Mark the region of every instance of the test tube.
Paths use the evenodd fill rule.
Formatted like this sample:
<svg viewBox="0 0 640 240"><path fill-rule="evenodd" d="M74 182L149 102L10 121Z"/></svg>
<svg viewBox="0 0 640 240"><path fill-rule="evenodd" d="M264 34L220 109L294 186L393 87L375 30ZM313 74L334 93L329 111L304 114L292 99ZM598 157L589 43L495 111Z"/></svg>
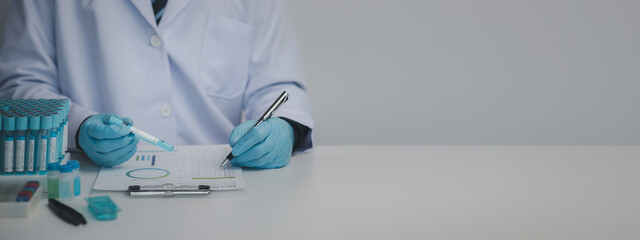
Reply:
<svg viewBox="0 0 640 240"><path fill-rule="evenodd" d="M25 145L27 133L28 123L28 118L25 114L14 112L14 114L16 117L15 144L14 142L15 148L14 158L15 170L16 174L20 175L25 173L25 164L26 160L25 155L26 149Z"/></svg>
<svg viewBox="0 0 640 240"><path fill-rule="evenodd" d="M39 174L46 174L47 170L47 150L49 131L51 127L52 119L51 115L46 114L41 116L41 125L38 136L39 141L38 146L38 150L36 154L39 167Z"/></svg>
<svg viewBox="0 0 640 240"><path fill-rule="evenodd" d="M64 120L64 110L61 108L57 108L58 113L59 117L59 122L57 140L57 148L56 152L57 156L57 160L61 162L64 157L63 148L63 140Z"/></svg>
<svg viewBox="0 0 640 240"><path fill-rule="evenodd" d="M55 103L50 103L51 110L55 117L54 118L52 125L52 130L50 133L50 138L54 137L54 133L56 138L55 143L53 154L54 154L54 160L60 162L62 159L63 155L61 154L62 150L62 127L63 115L62 110L58 107L53 104ZM50 141L51 143L51 138Z"/></svg>
<svg viewBox="0 0 640 240"><path fill-rule="evenodd" d="M14 159L14 150L15 128L15 117L7 113L2 116L3 120L2 119L3 126L4 132L3 130L4 150L3 148L4 154L4 174L8 175L13 174L14 170L14 165L13 167Z"/></svg>
<svg viewBox="0 0 640 240"><path fill-rule="evenodd" d="M57 142L58 130L57 126L59 125L59 114L52 113L52 123L49 132L48 144L47 149L48 153L47 154L47 163L56 162L58 161L57 154Z"/></svg>
<svg viewBox="0 0 640 240"><path fill-rule="evenodd" d="M68 116L70 108L70 103L69 99L62 99L61 101L63 105L64 112L63 133L63 151L65 154L68 150Z"/></svg>
<svg viewBox="0 0 640 240"><path fill-rule="evenodd" d="M123 125L131 130L131 132L135 134L137 136L148 142L169 152L171 152L174 150L174 146L173 146L158 138L152 135L138 129L134 127L126 125L122 120L116 117L112 116L109 120L109 124Z"/></svg>
<svg viewBox="0 0 640 240"><path fill-rule="evenodd" d="M27 145L27 152L26 156L27 160L27 170L26 168L28 174L32 174L36 172L37 157L36 153L37 146L38 134L40 127L40 116L34 112L29 112L29 121L28 125L29 125Z"/></svg>

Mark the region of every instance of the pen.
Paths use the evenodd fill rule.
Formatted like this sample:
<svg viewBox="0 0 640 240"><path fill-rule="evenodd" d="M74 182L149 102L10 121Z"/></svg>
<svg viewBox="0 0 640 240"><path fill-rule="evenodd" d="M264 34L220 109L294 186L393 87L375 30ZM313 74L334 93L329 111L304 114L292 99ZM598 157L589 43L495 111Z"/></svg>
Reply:
<svg viewBox="0 0 640 240"><path fill-rule="evenodd" d="M258 120L240 139L248 134L252 130L257 126L271 117L275 112L278 107L288 100L288 94L285 90L274 102L267 110ZM233 159L234 157L231 152L228 155L222 163L220 167L222 168L223 167Z"/></svg>
<svg viewBox="0 0 640 240"><path fill-rule="evenodd" d="M66 222L76 226L87 223L86 219L78 212L72 208L54 199L49 199L49 203L48 205L50 209L54 212L54 214Z"/></svg>

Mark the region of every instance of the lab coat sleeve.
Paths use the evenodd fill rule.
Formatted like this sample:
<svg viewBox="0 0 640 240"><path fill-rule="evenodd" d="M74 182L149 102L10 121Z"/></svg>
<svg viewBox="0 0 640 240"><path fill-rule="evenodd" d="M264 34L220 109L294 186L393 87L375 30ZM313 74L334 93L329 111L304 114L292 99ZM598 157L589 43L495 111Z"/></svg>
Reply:
<svg viewBox="0 0 640 240"><path fill-rule="evenodd" d="M56 59L55 34L55 21L53 1L49 0L15 0L11 4L0 48L0 98L9 99L23 99L44 98L48 99L59 98L70 99L60 91ZM85 118L97 113L74 103L70 98L71 106L69 116L69 149L78 150L74 137L80 125Z"/></svg>
<svg viewBox="0 0 640 240"><path fill-rule="evenodd" d="M260 1L263 5L254 11L255 21L253 25L255 29L255 35L251 58L249 79L244 99L245 118L254 119L260 117L263 113L284 90L288 91L290 95L289 100L278 109L275 115L288 118L311 129L306 136L302 136L302 140L296 151L300 152L312 148L312 133L314 123L312 117L310 100L307 93L301 57L294 29L284 0L275 0L273 1Z"/></svg>

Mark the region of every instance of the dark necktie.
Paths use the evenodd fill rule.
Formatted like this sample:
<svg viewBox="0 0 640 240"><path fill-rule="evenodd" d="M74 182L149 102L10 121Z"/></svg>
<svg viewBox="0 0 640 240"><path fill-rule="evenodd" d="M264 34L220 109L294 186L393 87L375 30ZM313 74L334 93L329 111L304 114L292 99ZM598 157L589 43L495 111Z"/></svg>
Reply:
<svg viewBox="0 0 640 240"><path fill-rule="evenodd" d="M164 13L166 4L167 4L168 0L151 0L152 5L154 12L157 25L160 21Z"/></svg>

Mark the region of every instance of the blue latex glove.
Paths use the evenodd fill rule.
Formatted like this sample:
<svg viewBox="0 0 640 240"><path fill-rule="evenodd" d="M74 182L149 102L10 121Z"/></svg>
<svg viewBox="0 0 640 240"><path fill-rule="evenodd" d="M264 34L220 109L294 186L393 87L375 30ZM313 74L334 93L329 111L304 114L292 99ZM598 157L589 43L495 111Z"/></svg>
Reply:
<svg viewBox="0 0 640 240"><path fill-rule="evenodd" d="M137 150L138 139L125 126L119 125L113 125L108 123L111 116L119 117L114 114L98 114L88 118L80 127L78 135L78 143L87 155L96 165L104 167L111 167L125 162L133 156ZM133 125L133 121L129 118L122 119L127 125Z"/></svg>
<svg viewBox="0 0 640 240"><path fill-rule="evenodd" d="M232 131L230 139L230 144L233 148L232 153L234 157L231 161L233 165L246 167L259 168L278 168L286 166L290 161L293 147L294 137L293 128L285 121L279 118L274 117L263 122L252 130L246 136L242 137L256 122L256 120L247 121L237 127Z"/></svg>

